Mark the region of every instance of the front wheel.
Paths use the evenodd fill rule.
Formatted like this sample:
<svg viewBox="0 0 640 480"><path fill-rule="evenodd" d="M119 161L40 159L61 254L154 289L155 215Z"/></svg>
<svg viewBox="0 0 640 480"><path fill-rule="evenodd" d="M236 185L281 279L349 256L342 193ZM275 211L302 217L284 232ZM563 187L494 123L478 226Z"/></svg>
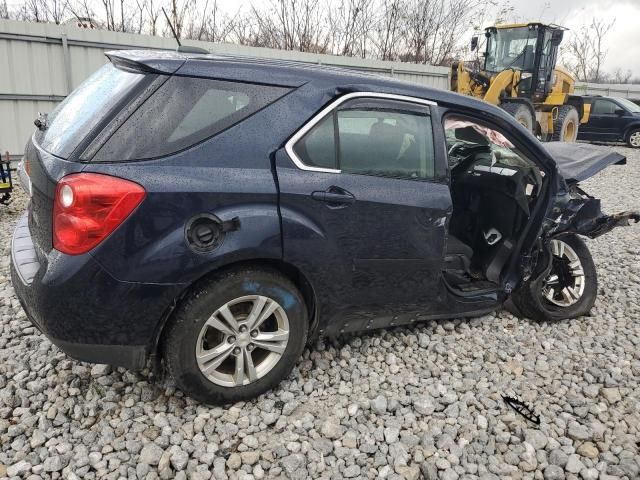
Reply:
<svg viewBox="0 0 640 480"><path fill-rule="evenodd" d="M580 119L577 109L571 105L563 105L558 108L558 115L554 123L554 131L552 136L552 140L570 143L576 142L578 134Z"/></svg>
<svg viewBox="0 0 640 480"><path fill-rule="evenodd" d="M253 398L274 387L289 374L301 355L306 341L308 326L307 309L302 296L293 283L276 272L268 269L245 268L227 271L196 287L177 310L166 330L163 343L163 356L169 373L180 389L201 402L212 404L228 403Z"/></svg>
<svg viewBox="0 0 640 480"><path fill-rule="evenodd" d="M554 321L582 316L589 313L595 302L598 286L596 269L591 255L584 241L575 235L565 235L551 240L549 245L552 258L551 268L547 275L532 281L524 282L513 295L512 300L522 313L533 319L543 321Z"/></svg>
<svg viewBox="0 0 640 480"><path fill-rule="evenodd" d="M628 135L627 136L627 143L629 147L634 148L640 148L640 129L633 129L635 130L630 131Z"/></svg>

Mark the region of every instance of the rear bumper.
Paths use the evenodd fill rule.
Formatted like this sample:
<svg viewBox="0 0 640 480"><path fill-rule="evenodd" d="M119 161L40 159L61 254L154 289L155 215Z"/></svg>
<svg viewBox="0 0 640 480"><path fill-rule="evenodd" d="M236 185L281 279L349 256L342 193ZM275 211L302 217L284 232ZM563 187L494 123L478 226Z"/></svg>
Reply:
<svg viewBox="0 0 640 480"><path fill-rule="evenodd" d="M48 256L38 255L33 245L25 215L19 221L12 241L11 276L14 289L30 321L56 345L70 356L79 360L95 363L102 363L134 369L144 368L147 356L155 346L160 326L184 286L121 282L109 275L90 255L68 256L54 250Z"/></svg>

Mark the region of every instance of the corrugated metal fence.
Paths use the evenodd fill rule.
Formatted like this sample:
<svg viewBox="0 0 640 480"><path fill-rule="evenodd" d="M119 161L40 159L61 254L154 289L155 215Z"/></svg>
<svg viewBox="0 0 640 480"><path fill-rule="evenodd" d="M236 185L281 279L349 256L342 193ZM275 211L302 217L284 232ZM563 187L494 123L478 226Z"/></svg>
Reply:
<svg viewBox="0 0 640 480"><path fill-rule="evenodd" d="M8 151L15 157L22 153L24 145L34 129L33 122L39 112L49 112L60 101L94 71L106 61L103 53L108 50L138 48L175 49L175 39L95 30L85 30L72 26L63 26L0 20L0 152ZM449 87L449 68L344 57L204 42L188 41L189 45L205 48L213 53L275 58L345 67L395 77L399 79L445 89Z"/></svg>
<svg viewBox="0 0 640 480"><path fill-rule="evenodd" d="M577 83L575 90L576 94L583 95L597 95L619 97L626 98L637 102L640 101L640 85L622 84L607 84L585 83Z"/></svg>

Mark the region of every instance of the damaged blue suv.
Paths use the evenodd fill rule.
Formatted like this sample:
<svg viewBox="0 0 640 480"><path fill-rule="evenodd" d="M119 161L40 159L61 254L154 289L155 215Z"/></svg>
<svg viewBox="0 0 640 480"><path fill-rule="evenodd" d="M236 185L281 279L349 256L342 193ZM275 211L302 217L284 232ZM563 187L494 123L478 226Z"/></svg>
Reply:
<svg viewBox="0 0 640 480"><path fill-rule="evenodd" d="M108 52L109 62L88 79L48 116L41 115L26 149L20 176L32 199L17 227L12 242L12 283L30 320L58 347L74 358L138 369L150 362L169 373L181 389L202 402L219 403L251 398L277 385L290 372L310 338L438 319L480 315L500 308L509 297L526 317L554 321L588 313L597 295L596 271L587 247L578 235L594 237L639 218L635 211L609 216L601 213L599 202L582 191L577 183L624 158L607 149L567 145L543 146L504 111L468 97L350 71L279 61L151 51Z"/></svg>

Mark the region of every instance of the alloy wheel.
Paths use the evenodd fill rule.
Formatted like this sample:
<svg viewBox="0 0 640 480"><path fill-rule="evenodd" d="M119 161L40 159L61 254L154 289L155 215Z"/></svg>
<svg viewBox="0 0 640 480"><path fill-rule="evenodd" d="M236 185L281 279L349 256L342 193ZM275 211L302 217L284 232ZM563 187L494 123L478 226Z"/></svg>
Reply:
<svg viewBox="0 0 640 480"><path fill-rule="evenodd" d="M640 130L636 132L632 133L629 138L629 142L632 146L637 148L640 147Z"/></svg>
<svg viewBox="0 0 640 480"><path fill-rule="evenodd" d="M557 306L564 307L569 307L577 303L581 298L584 293L586 277L580 259L574 249L569 245L561 240L551 240L551 249L553 257L551 270L543 283L542 293L544 298L551 303Z"/></svg>
<svg viewBox="0 0 640 480"><path fill-rule="evenodd" d="M290 332L288 318L282 306L273 299L258 295L239 297L220 307L204 324L197 339L195 355L199 369L208 380L218 385L229 387L247 385L263 377L271 371L281 358L287 347Z"/></svg>

